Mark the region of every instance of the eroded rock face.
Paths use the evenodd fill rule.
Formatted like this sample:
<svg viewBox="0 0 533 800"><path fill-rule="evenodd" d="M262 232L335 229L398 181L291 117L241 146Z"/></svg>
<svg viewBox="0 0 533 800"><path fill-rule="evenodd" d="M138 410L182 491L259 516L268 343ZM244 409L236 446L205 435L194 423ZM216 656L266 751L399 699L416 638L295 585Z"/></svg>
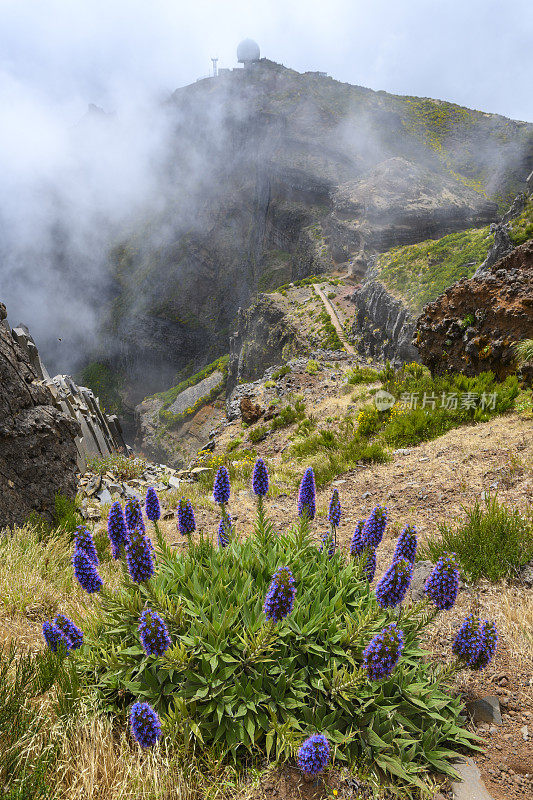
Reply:
<svg viewBox="0 0 533 800"><path fill-rule="evenodd" d="M483 273L456 283L432 303L427 305L418 320L414 340L423 362L437 375L449 370L458 371L471 376L490 369L502 380L515 369L513 345L523 339L533 337L533 240L515 249Z"/></svg>
<svg viewBox="0 0 533 800"><path fill-rule="evenodd" d="M306 353L310 346L301 336L296 328L288 319L284 311L273 298L260 294L255 303L247 310L240 309L238 317L238 329L230 341L230 358L228 369L227 396L239 382L256 380L262 376L268 367L281 364L296 354Z"/></svg>
<svg viewBox="0 0 533 800"><path fill-rule="evenodd" d="M417 349L411 342L416 320L402 301L392 296L380 280L369 280L351 296L356 308L353 333L357 341L357 349L364 356L381 361L389 360L394 364L420 360Z"/></svg>
<svg viewBox="0 0 533 800"><path fill-rule="evenodd" d="M8 325L6 307L0 302L0 528L25 522L33 511L52 521L56 493L74 498L76 490L76 450L75 439L80 433L80 427L76 421L55 407L52 395L47 387L38 383L38 377L27 353L15 340Z"/></svg>

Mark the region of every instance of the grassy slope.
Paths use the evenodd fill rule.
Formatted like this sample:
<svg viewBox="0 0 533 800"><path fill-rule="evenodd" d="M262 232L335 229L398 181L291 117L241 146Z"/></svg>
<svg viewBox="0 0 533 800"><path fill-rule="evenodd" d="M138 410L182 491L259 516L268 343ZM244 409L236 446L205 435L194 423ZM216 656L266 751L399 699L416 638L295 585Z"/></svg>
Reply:
<svg viewBox="0 0 533 800"><path fill-rule="evenodd" d="M377 264L379 277L393 294L401 296L414 312L420 312L425 304L435 299L458 279L471 277L481 262L485 259L493 239L489 227L485 226L451 234L436 240L428 240L417 244L393 248L380 256ZM533 237L533 201L529 201L523 213L510 223L510 236L514 243L518 245Z"/></svg>

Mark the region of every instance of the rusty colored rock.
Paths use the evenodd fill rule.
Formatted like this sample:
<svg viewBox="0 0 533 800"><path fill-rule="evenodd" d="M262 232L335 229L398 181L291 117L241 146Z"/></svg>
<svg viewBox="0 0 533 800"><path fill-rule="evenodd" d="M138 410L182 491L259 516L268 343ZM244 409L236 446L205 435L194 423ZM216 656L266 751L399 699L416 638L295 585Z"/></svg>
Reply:
<svg viewBox="0 0 533 800"><path fill-rule="evenodd" d="M257 404L253 403L249 397L243 397L240 402L240 408L242 420L247 424L252 424L257 422L264 412L262 408Z"/></svg>
<svg viewBox="0 0 533 800"><path fill-rule="evenodd" d="M455 370L471 377L489 369L501 380L516 370L514 345L524 339L533 338L533 241L529 241L514 250L483 273L455 283L433 302L427 305L418 320L413 341L417 348L423 363L436 375Z"/></svg>

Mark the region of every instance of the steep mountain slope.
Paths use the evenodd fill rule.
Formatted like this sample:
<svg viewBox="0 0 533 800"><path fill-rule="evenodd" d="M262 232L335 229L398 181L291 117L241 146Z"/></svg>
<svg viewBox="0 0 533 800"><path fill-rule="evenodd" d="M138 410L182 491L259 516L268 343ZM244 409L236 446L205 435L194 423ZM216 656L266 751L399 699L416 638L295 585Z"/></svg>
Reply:
<svg viewBox="0 0 533 800"><path fill-rule="evenodd" d="M355 277L364 274L371 253L493 221L498 215L498 203L519 188L529 169L533 126L434 100L395 96L341 83L315 73L300 74L263 59L251 70L236 70L178 90L166 106L172 131L171 152L166 163L158 207L147 210L144 222L113 251L114 300L102 350L119 353L115 366L127 371L127 381L134 400L172 384L178 369L199 367L225 352L238 307L247 305L254 293L343 264Z"/></svg>

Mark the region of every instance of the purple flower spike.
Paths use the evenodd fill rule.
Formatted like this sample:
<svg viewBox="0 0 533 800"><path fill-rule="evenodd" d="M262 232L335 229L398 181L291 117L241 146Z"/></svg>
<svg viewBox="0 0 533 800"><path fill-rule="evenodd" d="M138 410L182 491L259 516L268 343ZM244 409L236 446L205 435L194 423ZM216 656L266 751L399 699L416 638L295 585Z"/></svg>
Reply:
<svg viewBox="0 0 533 800"><path fill-rule="evenodd" d="M294 580L291 571L286 567L282 567L276 571L273 577L265 599L264 610L267 619L277 623L292 612L296 590L294 586Z"/></svg>
<svg viewBox="0 0 533 800"><path fill-rule="evenodd" d="M424 590L439 610L449 610L454 604L458 593L459 585L459 572L456 565L455 554L451 554L445 553L438 561L435 567L426 582Z"/></svg>
<svg viewBox="0 0 533 800"><path fill-rule="evenodd" d="M149 580L154 573L154 565L152 557L152 549L151 544L145 537L139 527L129 533L125 548L128 571L133 581L139 583Z"/></svg>
<svg viewBox="0 0 533 800"><path fill-rule="evenodd" d="M411 581L413 570L413 565L405 559L402 559L393 563L377 584L375 592L377 601L382 608L391 608L396 606L402 602L409 587Z"/></svg>
<svg viewBox="0 0 533 800"><path fill-rule="evenodd" d="M362 520L357 523L350 545L350 554L353 556L358 556L363 552L365 548L363 544L361 534L366 521L367 520Z"/></svg>
<svg viewBox="0 0 533 800"><path fill-rule="evenodd" d="M120 503L116 500L112 505L109 512L107 529L112 548L112 555L114 559L118 559L120 555L121 547L126 544L128 531Z"/></svg>
<svg viewBox="0 0 533 800"><path fill-rule="evenodd" d="M137 742L144 748L150 747L155 745L162 734L161 724L158 716L154 709L147 703L143 702L137 702L132 707L130 713L130 725L132 733Z"/></svg>
<svg viewBox="0 0 533 800"><path fill-rule="evenodd" d="M314 776L322 772L329 762L331 755L331 749L327 738L321 734L315 734L304 741L298 750L297 759L298 766L305 775Z"/></svg>
<svg viewBox="0 0 533 800"><path fill-rule="evenodd" d="M171 640L169 632L162 618L154 611L147 609L141 614L139 628L139 633L143 647L147 654L160 656L164 654L171 645Z"/></svg>
<svg viewBox="0 0 533 800"><path fill-rule="evenodd" d="M89 530L84 526L80 525L75 529L74 540L76 550L84 551L95 566L99 566L99 560L93 538Z"/></svg>
<svg viewBox="0 0 533 800"><path fill-rule="evenodd" d="M336 488L333 492L330 502L328 514L328 519L332 527L338 527L340 523L341 515L341 506L339 497L339 493Z"/></svg>
<svg viewBox="0 0 533 800"><path fill-rule="evenodd" d="M363 652L363 667L367 672L370 680L379 680L391 675L401 655L404 645L404 632L397 628L396 623L391 623L372 639Z"/></svg>
<svg viewBox="0 0 533 800"><path fill-rule="evenodd" d="M230 495L230 483L229 472L225 466L221 466L218 470L214 480L213 496L214 502L220 505L224 505L228 503Z"/></svg>
<svg viewBox="0 0 533 800"><path fill-rule="evenodd" d="M194 511L190 499L180 499L177 510L178 524L178 529L181 535L188 536L192 534L196 529L196 525Z"/></svg>
<svg viewBox="0 0 533 800"><path fill-rule="evenodd" d="M298 504L298 515L301 517L306 516L310 520L314 519L316 512L316 487L313 469L310 467L305 470L299 489Z"/></svg>
<svg viewBox="0 0 533 800"><path fill-rule="evenodd" d="M417 545L416 527L407 525L400 534L393 557L393 561L404 559L414 564L416 555Z"/></svg>
<svg viewBox="0 0 533 800"><path fill-rule="evenodd" d="M387 508L380 506L376 506L371 513L364 525L361 533L361 537L364 549L376 550L382 540L387 522Z"/></svg>
<svg viewBox="0 0 533 800"><path fill-rule="evenodd" d="M160 519L161 513L159 500L154 488L149 487L147 491L145 503L145 512L147 517L150 521L155 523Z"/></svg>
<svg viewBox="0 0 533 800"><path fill-rule="evenodd" d="M262 497L267 494L269 487L269 477L267 468L265 463L262 458L258 458L255 464L252 477L252 485L253 491L258 497Z"/></svg>
<svg viewBox="0 0 533 800"><path fill-rule="evenodd" d="M94 564L85 551L81 550L76 550L73 559L74 572L76 577L83 589L90 594L100 591L103 585L103 582Z"/></svg>
<svg viewBox="0 0 533 800"><path fill-rule="evenodd" d="M83 632L68 618L62 614L58 614L54 621L54 626L58 629L68 642L71 650L79 649L83 643Z"/></svg>

